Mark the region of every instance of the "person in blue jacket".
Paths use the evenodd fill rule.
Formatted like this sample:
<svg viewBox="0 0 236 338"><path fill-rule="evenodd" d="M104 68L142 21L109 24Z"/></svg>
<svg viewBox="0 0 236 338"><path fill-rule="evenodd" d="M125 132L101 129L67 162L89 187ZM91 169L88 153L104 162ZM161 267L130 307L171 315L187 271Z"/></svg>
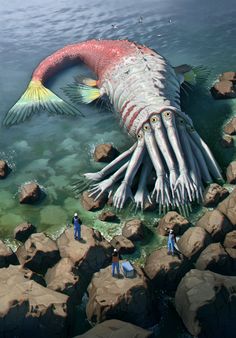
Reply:
<svg viewBox="0 0 236 338"><path fill-rule="evenodd" d="M174 252L175 240L175 236L172 228L171 230L170 228L169 232L167 245L168 251L168 255L172 254L173 257L175 253Z"/></svg>
<svg viewBox="0 0 236 338"><path fill-rule="evenodd" d="M81 240L81 223L82 223L80 219L79 218L77 213L74 213L74 216L72 220L72 224L74 225L74 238L77 240Z"/></svg>

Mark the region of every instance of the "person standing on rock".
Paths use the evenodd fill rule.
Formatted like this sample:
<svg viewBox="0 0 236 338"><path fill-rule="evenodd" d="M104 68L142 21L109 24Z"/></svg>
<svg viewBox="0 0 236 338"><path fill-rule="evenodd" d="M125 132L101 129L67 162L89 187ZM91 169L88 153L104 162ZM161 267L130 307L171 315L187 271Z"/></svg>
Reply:
<svg viewBox="0 0 236 338"><path fill-rule="evenodd" d="M118 277L120 273L119 266L119 255L117 251L117 249L114 249L112 256L112 275L114 278L115 274L115 269L117 272Z"/></svg>
<svg viewBox="0 0 236 338"><path fill-rule="evenodd" d="M171 230L170 228L169 232L167 245L168 251L168 255L172 254L173 257L175 253L174 252L175 240L175 236L172 228Z"/></svg>
<svg viewBox="0 0 236 338"><path fill-rule="evenodd" d="M81 223L82 223L80 219L78 218L78 214L76 213L74 213L74 216L72 220L72 224L74 225L74 238L77 240L81 240Z"/></svg>

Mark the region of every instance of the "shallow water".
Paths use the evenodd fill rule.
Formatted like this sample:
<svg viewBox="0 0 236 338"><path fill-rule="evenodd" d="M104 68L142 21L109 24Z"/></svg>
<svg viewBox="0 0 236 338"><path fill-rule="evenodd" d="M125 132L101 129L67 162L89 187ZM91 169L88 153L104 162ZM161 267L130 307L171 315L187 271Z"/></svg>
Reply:
<svg viewBox="0 0 236 338"><path fill-rule="evenodd" d="M235 0L208 0L204 1L188 0L161 0L151 1L131 0L105 1L97 0L85 1L59 0L55 1L49 0L16 0L10 1L0 0L0 56L1 66L0 85L1 119L23 92L29 81L32 71L42 59L64 45L93 38L105 38L109 39L128 38L147 45L157 50L175 65L186 63L197 66L202 65L208 68L211 72L205 84L199 87L184 100L184 107L194 121L196 128L210 146L223 169L235 156L235 149L225 151L219 144L223 124L236 112L236 100L214 101L209 94L209 88L220 72L236 69L236 49L235 45L236 27L235 21L236 9ZM79 106L85 118L70 119L57 116L49 116L45 113L33 117L32 120L8 129L1 127L0 142L0 158L6 159L13 169L8 178L0 182L0 237L9 241L12 237L12 232L15 226L25 220L32 222L37 225L39 231L43 230L55 236L62 231L75 210L79 211L83 220L99 229L109 238L120 231L120 225L101 222L97 220L98 213L90 213L83 210L71 191L70 187L81 173L95 171L103 166L92 160L92 151L97 143L111 142L121 151L126 150L133 142L120 127L119 122L112 112L99 105ZM18 190L21 184L34 179L42 186L48 196L43 202L34 206L20 205L18 201ZM79 65L62 72L52 79L48 86L62 97L64 97L60 88L73 81L73 76L91 74L84 66ZM155 248L163 244L162 239L150 234L142 247L138 250L135 258L140 259ZM150 230L154 233L153 226L159 218L156 213L141 215L146 221ZM122 221L133 215L126 209L118 215ZM203 211L199 208L190 216L193 223ZM177 333L176 337L184 337L185 334ZM168 332L170 337L174 337L173 333ZM168 337L166 332L161 335ZM139 23L141 15L143 20Z"/></svg>

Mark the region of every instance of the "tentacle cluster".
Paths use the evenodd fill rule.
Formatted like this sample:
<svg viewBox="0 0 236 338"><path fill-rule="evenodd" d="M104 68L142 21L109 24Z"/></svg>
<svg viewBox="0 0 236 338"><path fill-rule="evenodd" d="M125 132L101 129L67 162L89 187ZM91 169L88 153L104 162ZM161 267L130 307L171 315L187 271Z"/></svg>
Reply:
<svg viewBox="0 0 236 338"><path fill-rule="evenodd" d="M222 180L220 171L208 147L195 130L190 119L185 113L176 111L169 109L164 109L159 113L150 113L148 119L142 126L137 135L137 142L128 150L98 172L85 174L85 177L91 181L98 181L91 186L89 191L91 196L97 199L103 194L107 192L110 197L113 193L113 204L117 209L121 209L129 198L135 203L136 209L140 208L143 209L146 202L155 203L160 213L168 210L171 208L177 208L181 213L186 215L191 209L191 202L201 202L202 198L204 184L209 184L213 179ZM149 191L147 185L148 178L154 169L156 177L152 190L153 191ZM136 190L133 188L134 178L142 165ZM120 182L115 192L114 191L119 180Z"/></svg>

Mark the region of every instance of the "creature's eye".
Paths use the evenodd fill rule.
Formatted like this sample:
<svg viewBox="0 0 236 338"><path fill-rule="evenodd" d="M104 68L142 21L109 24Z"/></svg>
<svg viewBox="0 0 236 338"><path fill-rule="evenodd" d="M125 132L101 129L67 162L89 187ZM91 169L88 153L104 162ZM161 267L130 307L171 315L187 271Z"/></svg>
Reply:
<svg viewBox="0 0 236 338"><path fill-rule="evenodd" d="M165 111L164 114L165 117L170 117L171 116L171 112L169 111Z"/></svg>
<svg viewBox="0 0 236 338"><path fill-rule="evenodd" d="M150 120L151 123L154 123L158 121L158 120L157 116L152 116Z"/></svg>
<svg viewBox="0 0 236 338"><path fill-rule="evenodd" d="M181 118L179 121L180 124L183 124L184 122Z"/></svg>
<svg viewBox="0 0 236 338"><path fill-rule="evenodd" d="M142 134L140 132L137 137L139 138L137 139L141 139L142 138Z"/></svg>
<svg viewBox="0 0 236 338"><path fill-rule="evenodd" d="M146 123L143 127L144 130L146 131L150 129L150 126L147 124Z"/></svg>
<svg viewBox="0 0 236 338"><path fill-rule="evenodd" d="M191 126L190 129L190 131L194 132L192 131L194 131L194 127Z"/></svg>

